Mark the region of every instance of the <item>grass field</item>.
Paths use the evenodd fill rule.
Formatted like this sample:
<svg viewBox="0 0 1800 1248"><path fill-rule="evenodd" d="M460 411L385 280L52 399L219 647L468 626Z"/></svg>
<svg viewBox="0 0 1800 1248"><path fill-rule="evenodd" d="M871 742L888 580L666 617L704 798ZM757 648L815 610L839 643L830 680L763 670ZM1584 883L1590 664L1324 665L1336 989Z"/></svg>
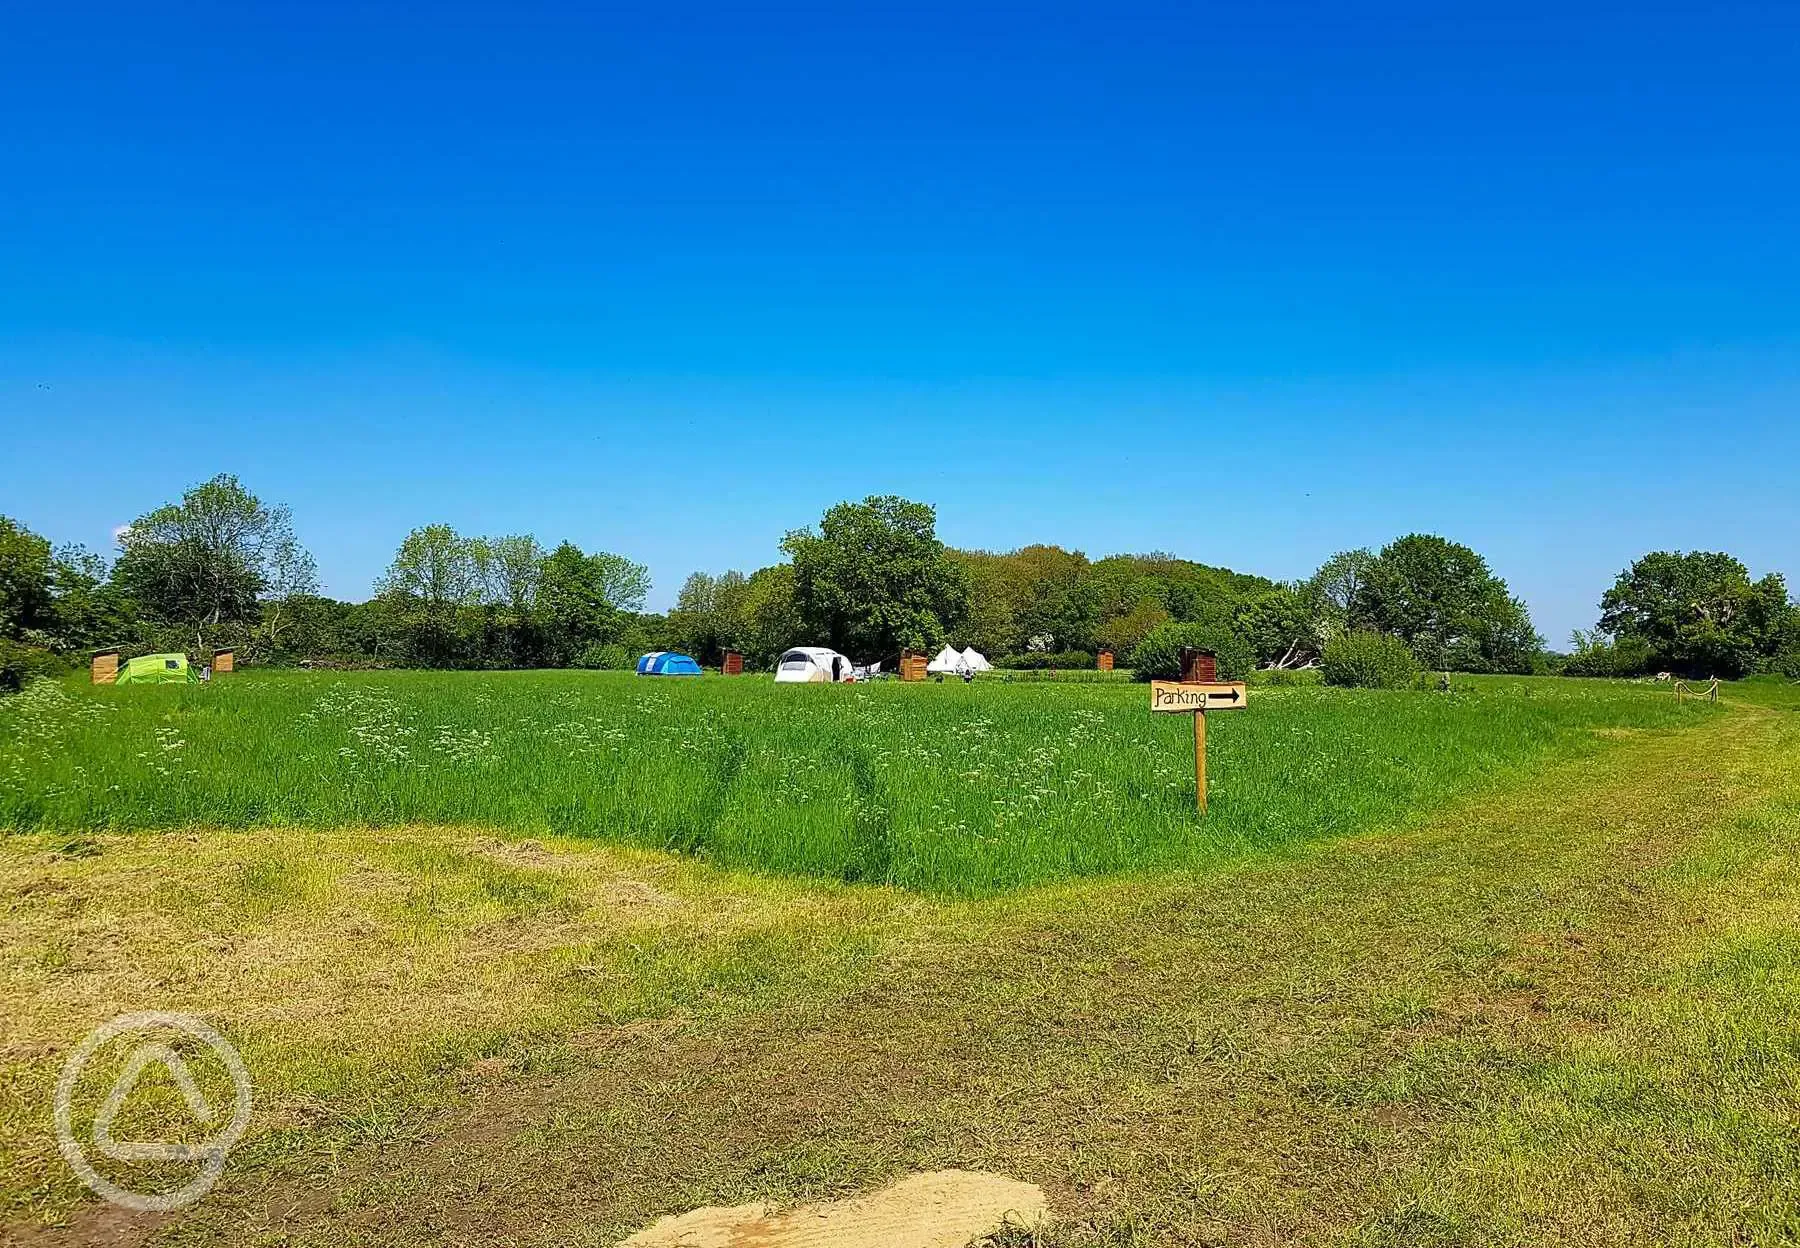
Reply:
<svg viewBox="0 0 1800 1248"><path fill-rule="evenodd" d="M1453 696L1272 690L1214 724L1215 802L1203 835L1193 831L1184 720L1149 717L1142 688L1014 686L777 690L763 681L660 686L574 675L256 677L204 689L43 691L9 704L0 787L16 833L0 838L0 1237L25 1245L606 1245L661 1214L705 1204L829 1199L930 1167L982 1168L1043 1185L1058 1219L1034 1241L1046 1245L1778 1245L1800 1240L1800 698L1791 686L1739 686L1722 706L1677 706L1667 690L1562 681L1482 681ZM48 1100L62 1056L90 1027L129 1009L200 1013L230 1035L255 1078L258 1110L220 1190L175 1219L110 1214L85 1199L50 1138ZM795 755L812 757L820 796L855 794L855 751L949 750L978 721L984 784L948 785L978 818L996 818L1006 778L1053 777L1028 859L921 843L930 781L874 770L895 830L894 888L858 884L819 847L858 823L791 820L815 845L784 857L773 839L725 839L683 782L683 761L734 736L747 745L726 792L751 809ZM1135 862L1077 800L1101 785L1119 794L1146 845L1154 827L1189 830L1177 844ZM548 748L568 723L638 726L636 753ZM118 757L141 753L186 782L164 806L117 777ZM633 794L668 806L623 828L607 822L628 757L643 776ZM554 788L567 784L590 817L561 823ZM1040 767L1032 752L1054 748L1102 763ZM432 745L481 729L491 756ZM343 707L386 707L385 738ZM335 783L300 764L345 757ZM364 738L406 744L408 758L380 757ZM1257 802L1290 822L1259 828Z"/></svg>
<svg viewBox="0 0 1800 1248"><path fill-rule="evenodd" d="M1184 716L1151 716L1142 686L1095 684L776 686L765 678L654 680L613 673L248 673L205 686L116 688L42 685L0 708L0 825L20 829L474 824L518 833L588 836L698 856L722 865L944 892L977 893L1066 878L1190 865L1367 829L1560 753L1604 749L1610 734L1670 728L1715 712L1642 686L1521 679L1469 681L1455 694L1257 689L1251 710L1211 717L1209 818L1195 820L1190 721Z"/></svg>

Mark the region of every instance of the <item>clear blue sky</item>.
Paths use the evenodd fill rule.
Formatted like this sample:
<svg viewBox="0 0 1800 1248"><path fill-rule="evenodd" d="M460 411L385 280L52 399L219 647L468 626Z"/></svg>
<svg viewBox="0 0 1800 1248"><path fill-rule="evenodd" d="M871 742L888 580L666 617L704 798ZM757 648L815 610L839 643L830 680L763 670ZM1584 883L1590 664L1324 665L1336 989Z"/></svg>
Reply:
<svg viewBox="0 0 1800 1248"><path fill-rule="evenodd" d="M1800 578L1800 6L1646 3L1613 6L1271 5L1070 8L698 6L12 6L0 48L0 505L54 539L107 547L113 528L219 470L290 506L330 593L361 598L409 527L431 521L622 551L649 563L664 607L689 571L772 562L780 536L842 498L891 491L936 503L945 540L992 549L1048 540L1099 554L1156 549L1280 577L1303 575L1332 551L1426 529L1472 543L1524 597L1552 643L1594 618L1596 597L1626 561L1652 547L1717 548Z"/></svg>

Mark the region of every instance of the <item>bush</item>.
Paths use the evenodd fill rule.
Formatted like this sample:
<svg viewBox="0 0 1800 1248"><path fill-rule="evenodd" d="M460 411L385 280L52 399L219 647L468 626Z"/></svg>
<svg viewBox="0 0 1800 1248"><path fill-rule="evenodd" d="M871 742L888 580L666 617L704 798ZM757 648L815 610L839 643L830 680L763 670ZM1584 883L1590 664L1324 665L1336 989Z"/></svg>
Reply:
<svg viewBox="0 0 1800 1248"><path fill-rule="evenodd" d="M0 692L18 692L28 682L39 677L53 677L68 671L69 665L49 650L0 638Z"/></svg>
<svg viewBox="0 0 1800 1248"><path fill-rule="evenodd" d="M1320 665L1325 683L1343 687L1399 689L1412 687L1419 672L1418 663L1404 641L1391 635L1368 631L1344 633L1326 645Z"/></svg>
<svg viewBox="0 0 1800 1248"><path fill-rule="evenodd" d="M575 665L582 668L604 670L628 670L635 667L636 659L624 646L615 644L609 645L591 644L579 654Z"/></svg>
<svg viewBox="0 0 1800 1248"><path fill-rule="evenodd" d="M1800 681L1800 648L1794 648L1782 652L1776 655L1771 664L1772 671L1791 680Z"/></svg>
<svg viewBox="0 0 1800 1248"><path fill-rule="evenodd" d="M1218 679L1223 680L1244 680L1254 666L1254 652L1249 642L1228 628L1215 624L1171 622L1157 627L1133 651L1130 663L1135 679L1142 681L1155 679L1178 680L1181 673L1181 651L1185 646L1213 652L1216 657Z"/></svg>
<svg viewBox="0 0 1800 1248"><path fill-rule="evenodd" d="M1066 651L1062 652L1035 652L1003 656L996 665L1000 668L1014 670L1093 670L1097 659L1094 654L1082 651Z"/></svg>
<svg viewBox="0 0 1800 1248"><path fill-rule="evenodd" d="M1575 649L1562 664L1562 674L1572 676L1625 678L1645 674L1653 668L1654 658L1647 643L1635 638L1611 639L1598 632L1578 632L1574 636Z"/></svg>

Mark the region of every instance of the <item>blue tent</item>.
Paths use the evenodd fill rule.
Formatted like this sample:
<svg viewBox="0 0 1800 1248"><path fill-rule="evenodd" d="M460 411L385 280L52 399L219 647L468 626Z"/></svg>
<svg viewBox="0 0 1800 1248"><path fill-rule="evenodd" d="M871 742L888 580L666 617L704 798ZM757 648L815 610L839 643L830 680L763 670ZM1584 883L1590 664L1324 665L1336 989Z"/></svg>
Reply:
<svg viewBox="0 0 1800 1248"><path fill-rule="evenodd" d="M687 655L671 652L653 652L644 655L639 659L636 670L639 675L697 676L702 674L702 670L696 661Z"/></svg>

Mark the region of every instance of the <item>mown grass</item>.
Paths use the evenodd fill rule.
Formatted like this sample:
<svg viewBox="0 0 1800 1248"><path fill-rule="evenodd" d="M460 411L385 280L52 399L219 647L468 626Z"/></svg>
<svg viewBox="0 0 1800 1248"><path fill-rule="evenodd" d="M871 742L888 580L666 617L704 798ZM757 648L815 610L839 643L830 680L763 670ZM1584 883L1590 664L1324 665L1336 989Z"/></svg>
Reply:
<svg viewBox="0 0 1800 1248"><path fill-rule="evenodd" d="M246 673L205 686L109 688L47 684L0 704L0 828L71 831L156 827L481 825L520 833L597 837L759 870L972 895L1065 878L1178 867L1362 830L1426 808L1551 756L1602 748L1609 734L1692 725L1720 709L1636 685L1528 679L1469 681L1449 695L1298 688L1255 690L1248 710L1211 716L1209 816L1195 817L1190 723L1186 716L1150 715L1142 687L1096 683L780 686L759 678L659 681L607 673L405 674Z"/></svg>
<svg viewBox="0 0 1800 1248"><path fill-rule="evenodd" d="M882 895L759 877L726 878L648 851L502 840L461 829L100 834L71 845L64 837L27 833L0 844L0 1217L67 1208L81 1193L47 1129L57 1062L74 1035L118 1014L151 1007L200 1013L227 1026L257 1085L256 1128L243 1156L252 1167L410 1136L429 1115L502 1072L554 1069L576 1052L616 1042L615 1025L649 1018L704 1017L726 999L745 1009L767 995L817 994L871 957L879 942L867 918L887 905ZM167 1096L134 1106L133 1129L143 1136L180 1139L186 1109ZM77 1107L90 1117L110 1087L104 1078ZM156 1170L124 1168L138 1182L155 1182ZM230 1102L215 1078L207 1090L215 1103Z"/></svg>

